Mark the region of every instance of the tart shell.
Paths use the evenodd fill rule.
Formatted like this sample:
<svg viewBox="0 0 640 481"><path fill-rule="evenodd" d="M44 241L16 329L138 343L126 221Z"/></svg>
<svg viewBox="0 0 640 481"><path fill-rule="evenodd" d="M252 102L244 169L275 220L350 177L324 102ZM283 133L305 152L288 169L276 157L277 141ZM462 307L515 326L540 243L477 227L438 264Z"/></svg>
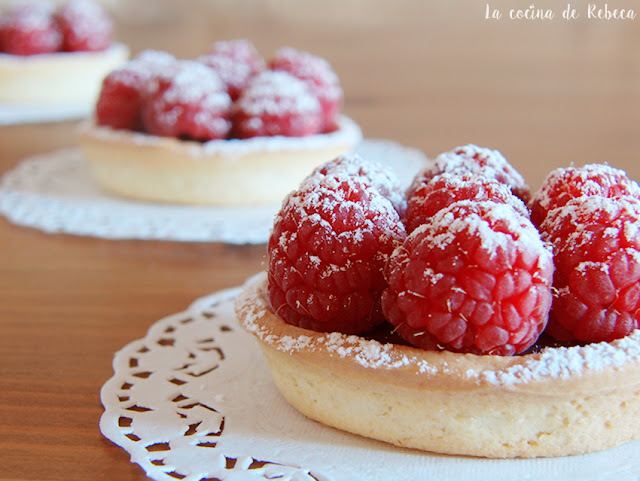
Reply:
<svg viewBox="0 0 640 481"><path fill-rule="evenodd" d="M215 140L203 143L164 137L158 137L132 131L116 130L89 122L80 127L79 142L96 183L110 193L138 200L184 204L237 205L280 204L283 198L292 190L318 165L353 150L362 138L361 130L353 120L342 115L334 132L306 137L259 137L247 139Z"/></svg>
<svg viewBox="0 0 640 481"><path fill-rule="evenodd" d="M267 279L264 273L249 280L236 300L236 312L241 325L256 337L278 388L288 402L307 417L333 427L400 446L439 453L497 458L566 456L607 449L640 437L640 330L615 342L572 347L545 348L541 352L512 357L484 356L425 350L335 333L318 333L287 324L271 311L267 293Z"/></svg>
<svg viewBox="0 0 640 481"><path fill-rule="evenodd" d="M128 59L130 50L125 45L116 43L104 51L92 52L59 52L46 54L23 56L0 54L0 104L15 106L43 106L48 107L74 105L93 105L97 98L104 77Z"/></svg>

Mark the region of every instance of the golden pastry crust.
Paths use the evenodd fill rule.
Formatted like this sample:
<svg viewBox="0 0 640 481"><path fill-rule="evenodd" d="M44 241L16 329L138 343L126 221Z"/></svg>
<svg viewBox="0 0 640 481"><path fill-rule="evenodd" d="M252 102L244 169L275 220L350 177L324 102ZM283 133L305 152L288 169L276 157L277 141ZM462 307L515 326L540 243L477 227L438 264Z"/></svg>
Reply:
<svg viewBox="0 0 640 481"><path fill-rule="evenodd" d="M292 190L319 164L351 151L360 142L362 135L356 123L344 116L339 119L338 130L331 133L298 138L290 137L259 137L248 139L215 140L204 143L155 136L98 126L91 122L82 126L79 135L79 144L84 153L96 182L107 191L122 196L140 200L185 204L240 205L278 204Z"/></svg>
<svg viewBox="0 0 640 481"><path fill-rule="evenodd" d="M549 457L579 454L606 449L640 437L640 330L619 341L566 348L547 348L538 353L511 357L470 355L441 351L429 351L334 333L318 333L287 324L271 311L266 290L266 275L262 274L249 280L236 301L236 312L241 325L257 338L279 390L291 405L310 418L343 430L402 446L439 453L497 458L528 457Z"/></svg>
<svg viewBox="0 0 640 481"><path fill-rule="evenodd" d="M26 56L0 54L0 104L15 106L43 106L47 107L73 105L94 105L101 87L103 78L110 72L126 61L129 56L129 50L124 44L114 44L105 51L93 52L63 52Z"/></svg>

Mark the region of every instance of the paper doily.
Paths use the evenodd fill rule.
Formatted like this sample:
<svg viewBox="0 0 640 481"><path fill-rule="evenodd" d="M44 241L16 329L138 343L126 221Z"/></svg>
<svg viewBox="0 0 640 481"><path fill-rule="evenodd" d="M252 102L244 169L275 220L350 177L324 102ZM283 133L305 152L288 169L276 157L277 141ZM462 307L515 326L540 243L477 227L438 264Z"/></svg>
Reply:
<svg viewBox="0 0 640 481"><path fill-rule="evenodd" d="M4 175L0 183L0 212L15 224L36 228L49 233L63 233L113 239L153 239L179 241L214 241L235 244L257 244L266 242L276 214L281 205L253 207L183 206L131 201L106 194L93 181L79 149L65 149L23 160L16 168ZM427 162L426 157L418 150L385 140L365 140L355 150L365 158L391 166L397 173L406 186L417 170Z"/></svg>
<svg viewBox="0 0 640 481"><path fill-rule="evenodd" d="M25 106L0 104L0 125L12 125L34 123L38 123L55 122L80 119L87 117L92 113L94 108L93 104L82 103L48 107L44 106Z"/></svg>
<svg viewBox="0 0 640 481"><path fill-rule="evenodd" d="M101 389L101 400L105 408L100 424L101 431L111 441L125 449L150 478L160 481L255 481L266 480L299 481L405 481L411 479L447 481L538 481L637 481L640 470L640 442L630 443L614 449L589 455L549 459L495 460L435 455L396 447L339 431L309 420L290 407L278 392L253 337L241 330L233 310L233 299L239 289L230 289L199 299L183 312L169 316L155 323L144 338L131 343L116 354L113 363L114 375Z"/></svg>

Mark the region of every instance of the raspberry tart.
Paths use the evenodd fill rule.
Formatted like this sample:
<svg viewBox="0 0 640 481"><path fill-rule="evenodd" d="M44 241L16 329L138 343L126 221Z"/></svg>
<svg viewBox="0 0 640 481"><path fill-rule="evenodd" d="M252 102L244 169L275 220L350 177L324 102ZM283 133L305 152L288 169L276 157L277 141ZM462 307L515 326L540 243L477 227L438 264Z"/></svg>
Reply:
<svg viewBox="0 0 640 481"><path fill-rule="evenodd" d="M146 51L106 77L96 105L95 119L81 128L79 141L96 182L108 192L133 199L181 204L244 205L276 204L319 164L352 150L363 137L358 125L338 111L342 101L342 91L333 72L331 106L326 99L325 90L318 92L310 87L313 80L329 74L323 70L304 78L309 69L289 70L271 68L248 40L216 42L209 53L194 60L176 59L165 52ZM326 60L299 51L300 63L330 69Z"/></svg>
<svg viewBox="0 0 640 481"><path fill-rule="evenodd" d="M387 185L362 172L375 172L371 167L353 168L361 159L337 159L318 169L284 200L269 242L268 271L249 279L235 303L240 324L257 339L280 392L291 405L310 418L333 427L400 446L438 453L496 458L565 456L603 450L640 438L640 294L640 204L636 184L618 170L596 165L554 171L533 196L512 176L495 176L459 166L460 152L475 165L494 151L467 145L442 155L436 163L417 175L407 194L409 206L402 215L392 206ZM523 207L523 197L545 218L537 228ZM556 179L566 177L590 179L580 185L559 186ZM418 199L431 199L425 207ZM568 197L558 201L560 190ZM621 181L624 187L609 187Z"/></svg>
<svg viewBox="0 0 640 481"><path fill-rule="evenodd" d="M129 52L125 45L113 42L112 22L102 7L87 0L72 0L53 10L39 3L25 4L0 14L0 104L15 107L37 107L86 106L88 112L97 97L102 80L106 74L127 60Z"/></svg>

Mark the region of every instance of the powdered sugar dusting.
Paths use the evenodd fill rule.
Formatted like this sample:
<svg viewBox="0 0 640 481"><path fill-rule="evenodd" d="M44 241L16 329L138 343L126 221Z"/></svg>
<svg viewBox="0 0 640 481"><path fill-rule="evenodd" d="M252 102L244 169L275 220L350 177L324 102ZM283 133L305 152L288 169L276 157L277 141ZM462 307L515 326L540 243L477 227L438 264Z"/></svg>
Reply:
<svg viewBox="0 0 640 481"><path fill-rule="evenodd" d="M562 347L545 349L539 354L530 356L526 362L518 364L501 371L470 372L469 376L475 376L491 384L508 386L542 380L547 378L558 379L566 379L581 376L586 370L601 371L609 367L618 368L631 362L636 363L640 362L640 330L636 330L628 336L619 340L609 343L605 342L567 348Z"/></svg>
<svg viewBox="0 0 640 481"><path fill-rule="evenodd" d="M425 182L437 175L446 172L461 174L467 173L479 175L487 179L492 179L509 186L515 195L528 202L529 189L523 177L505 158L499 151L480 147L470 144L441 154L437 157L432 165L428 167L416 177L410 191L411 192Z"/></svg>
<svg viewBox="0 0 640 481"><path fill-rule="evenodd" d="M402 354L394 344L383 344L377 341L336 333L293 336L275 336L259 320L270 311L267 299L260 294L260 290L266 283L266 273L261 273L247 281L245 287L236 300L236 309L243 327L264 342L282 352L293 354L299 351L325 349L334 356L351 359L364 368L391 370L415 366L416 375L454 375L458 369L443 359L452 353L428 353L439 356L431 363L418 355ZM473 383L507 387L551 379L568 379L582 376L587 371L602 371L609 368L618 368L633 363L640 363L640 329L626 337L609 343L590 344L583 346L546 348L539 353L510 358L497 358L505 360L505 365L494 369L469 367L461 375ZM481 358L485 356L464 355L465 359Z"/></svg>
<svg viewBox="0 0 640 481"><path fill-rule="evenodd" d="M265 136L246 139L219 139L203 142L175 141L171 142L175 149L184 150L184 155L194 158L204 157L216 154L221 156L232 162L238 160L243 156L258 152L275 152L279 151L290 152L299 151L303 152L345 145L356 145L362 138L362 132L356 123L347 117L342 116L339 121L339 129L333 132L305 137ZM172 140L152 135L117 129L87 123L83 125L82 130L90 129L92 136L108 141L119 142L124 138L138 146L159 147Z"/></svg>
<svg viewBox="0 0 640 481"><path fill-rule="evenodd" d="M247 64L239 62L234 59L224 55L207 54L198 58L197 60L213 69L227 85L240 86L244 86L247 80L253 73L251 66Z"/></svg>
<svg viewBox="0 0 640 481"><path fill-rule="evenodd" d="M90 50L101 50L107 47L111 43L111 39L113 27L111 20L101 5L91 0L70 0L58 11L58 18L65 24L72 26L73 37L85 41L84 48Z"/></svg>
<svg viewBox="0 0 640 481"><path fill-rule="evenodd" d="M122 66L109 74L109 77L114 77L118 83L143 91L147 88L147 82L157 73L163 69L171 66L176 60L172 55L165 52L148 49L142 52L135 58L127 62Z"/></svg>
<svg viewBox="0 0 640 481"><path fill-rule="evenodd" d="M465 200L456 202L435 214L427 223L417 228L414 232L429 232L427 238L436 248L444 249L457 238L459 233L466 232L470 236L475 236L481 243L483 250L494 254L499 248L505 248L516 239L523 248L534 248L541 252L545 250L542 241L538 232L532 224L509 205L496 203L489 201L478 202ZM503 223L506 227L498 231L493 227L498 223Z"/></svg>
<svg viewBox="0 0 640 481"><path fill-rule="evenodd" d="M628 178L625 171L603 164L588 164L582 167L576 167L558 168L549 173L541 188L534 196L531 202L538 203L545 211L557 203L558 187L563 185L578 190L582 196L599 196L612 197L618 193L640 197L640 185Z"/></svg>
<svg viewBox="0 0 640 481"><path fill-rule="evenodd" d="M640 225L636 220L640 218L640 200L630 196L624 196L617 198L612 198L597 196L591 196L572 200L560 207L551 210L543 222L540 229L545 239L554 243L555 247L564 246L570 249L589 244L597 233L590 227L594 222L587 222L595 216L596 222L607 226L602 232L603 237L615 238L620 237L629 245L637 245L640 232Z"/></svg>
<svg viewBox="0 0 640 481"><path fill-rule="evenodd" d="M341 357L352 357L359 364L365 367L373 368L384 367L391 368L409 365L411 360L404 356L398 358L397 356L393 357L390 353L393 349L393 345L389 344L382 344L373 340L366 340L357 336L348 336L338 333L331 333L318 339L318 343L322 343L330 353L334 353Z"/></svg>
<svg viewBox="0 0 640 481"><path fill-rule="evenodd" d="M271 67L277 70L280 69L290 71L297 77L322 90L323 96L332 99L338 99L342 97L342 91L337 74L333 70L329 63L326 59L311 54L307 52L302 52L290 47L282 47L275 53Z"/></svg>
<svg viewBox="0 0 640 481"><path fill-rule="evenodd" d="M305 83L286 72L278 71L263 71L251 79L248 85L237 101L236 108L251 116L259 116L265 114L277 116L292 112L303 114L318 113L321 109L319 101L311 92Z"/></svg>
<svg viewBox="0 0 640 481"><path fill-rule="evenodd" d="M240 38L238 39L217 41L210 46L209 55L221 56L229 58L251 67L254 73L265 69L265 62L251 41L246 38Z"/></svg>
<svg viewBox="0 0 640 481"><path fill-rule="evenodd" d="M362 178L341 171L333 175L321 176L311 176L304 180L298 190L291 193L283 202L283 208L277 216L276 223L285 212L326 232L331 234L338 241L334 247L342 245L345 251L357 251L353 244L364 246L370 237L387 235L378 225L400 226L398 215L390 202Z"/></svg>
<svg viewBox="0 0 640 481"><path fill-rule="evenodd" d="M429 217L436 207L443 208L441 199L446 196L447 200L451 200L453 196L460 199L464 198L469 200L480 201L489 200L510 205L521 214L528 217L530 212L522 200L514 195L510 188L506 184L481 176L476 173L460 173L444 172L434 177L427 183L420 185L420 180L414 185L409 202L412 206L413 215L419 214L423 211L429 212L423 217Z"/></svg>
<svg viewBox="0 0 640 481"><path fill-rule="evenodd" d="M131 60L130 63L134 63L140 67L137 68L143 69L152 73L170 65L177 60L176 58L168 52L151 49L147 49L140 52L135 59Z"/></svg>
<svg viewBox="0 0 640 481"><path fill-rule="evenodd" d="M158 71L151 81L148 91L152 94L163 86L168 86L163 94L163 100L169 104L186 103L194 103L202 100L206 102L205 108L229 108L232 102L226 93L226 87L218 75L214 71L198 62L186 60L179 60Z"/></svg>
<svg viewBox="0 0 640 481"><path fill-rule="evenodd" d="M234 101L236 100L251 78L256 74L265 69L265 63L263 58L259 54L251 42L246 39L235 39L237 40L221 41L215 42L211 47L209 53L198 58L199 61L215 70L226 84L230 95Z"/></svg>
<svg viewBox="0 0 640 481"><path fill-rule="evenodd" d="M415 364L421 373L435 373L437 369L425 362L410 356L400 355L395 351L393 344L383 344L374 340L367 340L358 336L348 335L334 332L313 336L301 335L296 337L287 335L283 336L273 335L270 330L260 323L260 319L271 311L266 299L260 293L261 286L266 284L266 273L262 273L250 279L236 299L236 306L242 326L263 342L283 352L292 354L304 350L313 351L319 349L326 349L329 353L342 358L351 358L360 365L367 368L377 369L381 368L392 369Z"/></svg>
<svg viewBox="0 0 640 481"><path fill-rule="evenodd" d="M363 159L360 155L352 153L340 156L317 167L309 176L307 180L320 176L339 174L343 173L347 175L360 176L364 178L384 196L391 202L401 216L406 209L406 202L403 190L401 189L399 180L393 171L382 164Z"/></svg>
<svg viewBox="0 0 640 481"><path fill-rule="evenodd" d="M52 16L54 12L52 5L33 3L35 4L19 4L6 13L2 14L2 25L5 27L19 27L28 30L45 30L51 26L53 22Z"/></svg>
<svg viewBox="0 0 640 481"><path fill-rule="evenodd" d="M283 336L279 337L273 336L266 336L264 340L268 343L275 343L278 345L279 349L285 352L290 352L307 349L312 347L313 343L313 338L306 336L300 336L296 337L290 336Z"/></svg>

